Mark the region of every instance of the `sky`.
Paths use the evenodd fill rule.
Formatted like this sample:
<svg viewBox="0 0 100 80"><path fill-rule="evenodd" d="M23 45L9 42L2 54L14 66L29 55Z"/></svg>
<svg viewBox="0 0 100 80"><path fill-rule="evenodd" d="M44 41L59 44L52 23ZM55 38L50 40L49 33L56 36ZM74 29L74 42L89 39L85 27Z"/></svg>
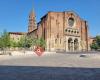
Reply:
<svg viewBox="0 0 100 80"><path fill-rule="evenodd" d="M68 11L73 11L77 13L81 18L87 21L88 21L89 31L89 35L94 36L99 35L100 33L100 0L0 0L0 32L1 32L6 29L9 32L27 32L28 28L28 17L31 10L34 9L34 10L36 17L36 21L39 22L41 17L47 13L49 11L55 11L59 12Z"/></svg>

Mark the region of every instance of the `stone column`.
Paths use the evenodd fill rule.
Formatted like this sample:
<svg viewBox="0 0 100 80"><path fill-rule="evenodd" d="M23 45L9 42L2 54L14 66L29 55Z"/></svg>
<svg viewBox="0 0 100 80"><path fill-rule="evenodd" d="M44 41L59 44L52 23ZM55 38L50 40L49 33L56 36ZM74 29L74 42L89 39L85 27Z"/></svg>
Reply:
<svg viewBox="0 0 100 80"><path fill-rule="evenodd" d="M79 38L78 41L79 48L78 48L80 52L81 50L81 43L79 42L81 42Z"/></svg>
<svg viewBox="0 0 100 80"><path fill-rule="evenodd" d="M66 53L68 50L68 37L65 37L65 43Z"/></svg>
<svg viewBox="0 0 100 80"><path fill-rule="evenodd" d="M74 52L74 39L72 37L72 43L71 41L72 45L72 52Z"/></svg>
<svg viewBox="0 0 100 80"><path fill-rule="evenodd" d="M49 51L50 51L50 45L49 38L47 39L47 43L46 50Z"/></svg>

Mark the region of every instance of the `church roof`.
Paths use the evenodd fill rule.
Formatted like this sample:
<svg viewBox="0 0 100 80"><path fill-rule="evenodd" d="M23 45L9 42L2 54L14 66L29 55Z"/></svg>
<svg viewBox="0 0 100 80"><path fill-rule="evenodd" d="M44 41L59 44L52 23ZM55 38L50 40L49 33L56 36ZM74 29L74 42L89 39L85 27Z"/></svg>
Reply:
<svg viewBox="0 0 100 80"><path fill-rule="evenodd" d="M27 34L24 32L9 32L9 34L11 34L22 35Z"/></svg>

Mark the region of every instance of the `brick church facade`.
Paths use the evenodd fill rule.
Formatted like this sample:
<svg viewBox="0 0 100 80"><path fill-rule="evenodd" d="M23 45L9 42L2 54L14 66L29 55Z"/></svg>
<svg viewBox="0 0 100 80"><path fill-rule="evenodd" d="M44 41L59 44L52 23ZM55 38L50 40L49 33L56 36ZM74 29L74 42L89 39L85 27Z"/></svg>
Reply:
<svg viewBox="0 0 100 80"><path fill-rule="evenodd" d="M89 45L90 47L88 40L88 26L87 21L84 20L78 15L74 12L73 11L57 12L49 12L40 19L42 20L38 23L36 23L35 19L35 15L33 11L32 11L29 16L28 35L27 33L27 35L33 38L34 40L34 38L38 38L43 37L45 39L46 43L46 48L44 48L48 51L57 51L57 50L69 52L70 50L72 52L76 51L80 51L84 50L85 51L89 50Z"/></svg>

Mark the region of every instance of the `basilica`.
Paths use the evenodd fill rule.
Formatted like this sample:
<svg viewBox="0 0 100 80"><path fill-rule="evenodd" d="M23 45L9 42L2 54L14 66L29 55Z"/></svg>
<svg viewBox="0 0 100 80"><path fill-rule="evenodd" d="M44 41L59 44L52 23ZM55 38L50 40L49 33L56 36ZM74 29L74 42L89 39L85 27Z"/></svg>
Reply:
<svg viewBox="0 0 100 80"><path fill-rule="evenodd" d="M90 47L89 43L88 28L88 24L86 20L82 19L78 14L73 11L56 12L49 12L42 17L40 21L40 22L37 23L35 19L36 17L34 11L31 11L30 15L29 13L29 20L28 31L27 35L34 39L35 38L39 38L43 37L46 42L46 46L45 50L48 51L59 51L57 50L69 52L81 51L85 51L89 50L89 45Z"/></svg>

